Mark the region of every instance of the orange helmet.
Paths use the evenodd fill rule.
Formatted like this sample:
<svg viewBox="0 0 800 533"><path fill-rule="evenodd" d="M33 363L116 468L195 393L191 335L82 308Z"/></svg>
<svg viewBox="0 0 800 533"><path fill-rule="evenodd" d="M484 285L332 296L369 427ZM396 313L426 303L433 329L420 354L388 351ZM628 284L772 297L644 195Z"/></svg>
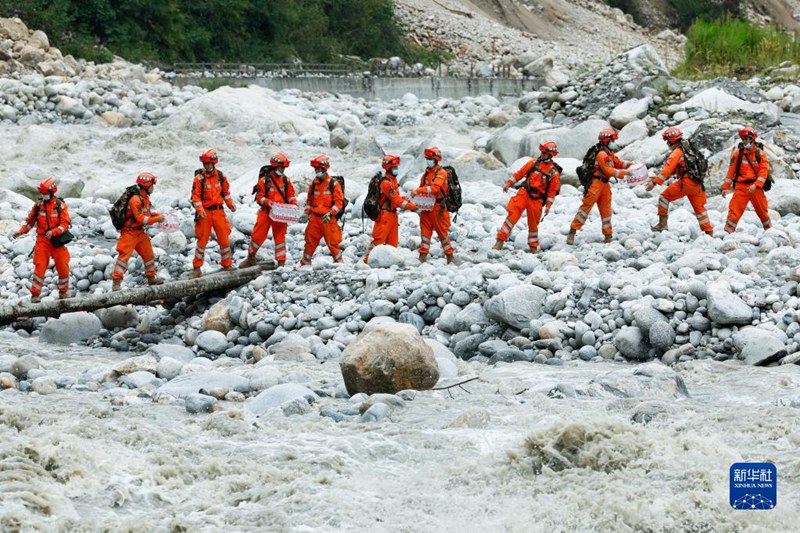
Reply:
<svg viewBox="0 0 800 533"><path fill-rule="evenodd" d="M610 142L615 140L619 137L617 133L614 129L608 128L601 130L598 136L598 140L601 142Z"/></svg>
<svg viewBox="0 0 800 533"><path fill-rule="evenodd" d="M57 187L55 179L51 177L48 177L41 182L38 186L38 192L44 194L55 194L57 191Z"/></svg>
<svg viewBox="0 0 800 533"><path fill-rule="evenodd" d="M539 149L542 155L549 154L554 157L558 155L558 151L557 144L551 140L540 145Z"/></svg>
<svg viewBox="0 0 800 533"><path fill-rule="evenodd" d="M311 167L315 169L319 168L330 169L330 161L327 155L320 155L310 161Z"/></svg>
<svg viewBox="0 0 800 533"><path fill-rule="evenodd" d="M136 182L138 186L147 187L154 186L157 182L157 178L154 174L147 172L143 172L138 175Z"/></svg>
<svg viewBox="0 0 800 533"><path fill-rule="evenodd" d="M738 134L739 134L740 138L744 139L749 138L753 140L757 138L757 133L751 126L747 126L739 130Z"/></svg>
<svg viewBox="0 0 800 533"><path fill-rule="evenodd" d="M663 140L669 143L675 142L680 140L683 138L683 134L681 130L675 127L670 127L663 132L662 136Z"/></svg>
<svg viewBox="0 0 800 533"><path fill-rule="evenodd" d="M290 165L290 161L286 155L280 152L279 152L271 157L270 162L271 166L282 167L287 167Z"/></svg>
<svg viewBox="0 0 800 533"><path fill-rule="evenodd" d="M203 163L209 162L216 165L218 162L218 157L215 151L213 149L205 152L200 156L200 161Z"/></svg>
<svg viewBox="0 0 800 533"><path fill-rule="evenodd" d="M442 160L442 155L441 150L436 147L431 147L424 150L424 157L427 159L433 159L439 162Z"/></svg>
<svg viewBox="0 0 800 533"><path fill-rule="evenodd" d="M400 157L393 155L388 155L388 154L383 157L382 163L382 167L387 170L400 164Z"/></svg>

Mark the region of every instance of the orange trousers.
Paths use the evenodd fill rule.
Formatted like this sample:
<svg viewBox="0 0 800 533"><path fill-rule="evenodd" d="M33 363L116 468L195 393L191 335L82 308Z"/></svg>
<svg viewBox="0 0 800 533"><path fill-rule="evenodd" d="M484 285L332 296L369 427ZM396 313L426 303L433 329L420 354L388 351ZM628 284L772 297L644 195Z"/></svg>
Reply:
<svg viewBox="0 0 800 533"><path fill-rule="evenodd" d="M128 267L128 263L134 251L138 252L144 263L145 276L149 277L156 277L155 257L150 238L143 229L122 229L116 248L118 255L112 277L112 279L123 279Z"/></svg>
<svg viewBox="0 0 800 533"><path fill-rule="evenodd" d="M543 206L543 201L538 199L533 200L524 188L519 190L515 196L511 198L506 207L508 215L497 234L497 240L505 242L509 239L514 227L521 217L523 212L527 212L528 230L528 246L531 248L538 248L539 244L538 233L538 227L541 217Z"/></svg>
<svg viewBox="0 0 800 533"><path fill-rule="evenodd" d="M602 220L602 233L605 235L612 235L612 229L611 221L612 213L612 209L611 204L612 196L610 184L599 179L595 179L584 197L583 202L571 225L571 229L576 231L581 229L586 221L593 206L597 204Z"/></svg>
<svg viewBox="0 0 800 533"><path fill-rule="evenodd" d="M66 245L60 247L54 248L49 239L41 235L37 235L33 256L34 269L31 282L31 294L37 296L41 294L44 283L44 278L51 259L54 259L55 265L58 275L58 280L57 285L59 293L66 293L69 289L69 277L70 271L69 266L70 256L69 251Z"/></svg>
<svg viewBox="0 0 800 533"><path fill-rule="evenodd" d="M286 261L286 234L288 225L286 223L276 222L269 218L268 210L260 208L256 223L252 232L250 244L248 250L248 255L255 255L263 244L268 236L270 229L272 229L275 246L274 245L275 261Z"/></svg>
<svg viewBox="0 0 800 533"><path fill-rule="evenodd" d="M342 237L341 230L337 220L334 216L326 223L323 222L323 216L312 214L307 225L305 232L305 245L304 252L301 264L306 265L311 264L313 256L319 244L320 240L324 238L333 259L334 263L340 263L342 259L341 245Z"/></svg>
<svg viewBox="0 0 800 533"><path fill-rule="evenodd" d="M445 255L449 256L454 254L454 250L449 235L449 231L451 223L449 212L441 205L437 203L432 211L424 211L420 212L420 223L421 245L419 251L420 254L428 254L431 246L431 240L434 230L441 243Z"/></svg>
<svg viewBox="0 0 800 533"><path fill-rule="evenodd" d="M768 203L765 192L760 188L757 188L755 192L751 195L748 191L750 184L738 183L735 186L732 198L729 204L729 210L725 228L725 233L732 233L735 231L739 221L747 207L748 203L752 203L754 210L761 221L763 229L769 229L771 226L768 209Z"/></svg>
<svg viewBox="0 0 800 533"><path fill-rule="evenodd" d="M374 224L372 233L373 239L369 247L367 254L364 259L364 263L368 261L369 253L375 247L379 245L385 244L397 247L399 240L399 218L396 211L389 211L381 210L377 219Z"/></svg>
<svg viewBox="0 0 800 533"><path fill-rule="evenodd" d="M680 180L674 182L664 189L659 198L658 211L659 217L668 216L670 203L684 197L688 197L688 199L693 208L696 217L700 226L701 230L707 233L712 233L713 229L705 206L707 199L706 194L700 183L687 177L685 177Z"/></svg>
<svg viewBox="0 0 800 533"><path fill-rule="evenodd" d="M232 264L232 254L229 237L231 232L230 224L226 215L223 209L216 210L206 210L206 218L202 219L198 219L195 225L195 233L197 238L197 242L193 265L196 270L204 264L205 251L212 231L212 228L216 235L220 248L221 259L220 264L224 267L230 267Z"/></svg>

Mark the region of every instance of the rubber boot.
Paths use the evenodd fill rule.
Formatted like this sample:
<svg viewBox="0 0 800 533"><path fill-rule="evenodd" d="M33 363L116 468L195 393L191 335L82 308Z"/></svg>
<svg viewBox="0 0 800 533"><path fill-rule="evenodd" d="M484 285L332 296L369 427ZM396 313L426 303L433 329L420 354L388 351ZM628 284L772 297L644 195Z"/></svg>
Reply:
<svg viewBox="0 0 800 533"><path fill-rule="evenodd" d="M537 254L538 252L538 247L529 247L529 253L532 254Z"/></svg>
<svg viewBox="0 0 800 533"><path fill-rule="evenodd" d="M446 260L447 264L459 265L460 264L456 259L454 256L454 254L451 254L446 256Z"/></svg>
<svg viewBox="0 0 800 533"><path fill-rule="evenodd" d="M660 232L664 231L668 229L668 216L659 216L659 221L657 225L651 227L651 231L656 232Z"/></svg>
<svg viewBox="0 0 800 533"><path fill-rule="evenodd" d="M112 292L116 292L120 290L121 288L121 279L113 279L112 282Z"/></svg>
<svg viewBox="0 0 800 533"><path fill-rule="evenodd" d="M242 269L250 267L255 265L256 263L256 256L254 255L248 254L246 258L238 265L238 268Z"/></svg>
<svg viewBox="0 0 800 533"><path fill-rule="evenodd" d="M199 268L194 268L190 274L189 277L191 279L196 279L202 276L202 270Z"/></svg>
<svg viewBox="0 0 800 533"><path fill-rule="evenodd" d="M611 243L613 240L613 235L609 234L605 235L604 234L604 238L603 242L606 243Z"/></svg>
<svg viewBox="0 0 800 533"><path fill-rule="evenodd" d="M59 300L64 300L68 299L72 296L70 291L69 290L64 292L59 292L59 297L58 295Z"/></svg>
<svg viewBox="0 0 800 533"><path fill-rule="evenodd" d="M232 266L223 266L220 268L224 271L233 271L234 269L234 267Z"/></svg>
<svg viewBox="0 0 800 533"><path fill-rule="evenodd" d="M147 277L147 283L149 286L153 286L160 285L164 283L164 281L156 276L151 276L153 277Z"/></svg>
<svg viewBox="0 0 800 533"><path fill-rule="evenodd" d="M31 295L30 303L40 303L41 299L39 295Z"/></svg>
<svg viewBox="0 0 800 533"><path fill-rule="evenodd" d="M425 263L427 260L428 254L422 253L420 253L419 256L419 262L421 263Z"/></svg>
<svg viewBox="0 0 800 533"><path fill-rule="evenodd" d="M575 238L576 234L576 230L572 229L571 228L566 241L567 246L568 245L573 245L574 243Z"/></svg>
<svg viewBox="0 0 800 533"><path fill-rule="evenodd" d="M711 237L715 237L714 236L713 230L711 231L709 231L703 232L707 235Z"/></svg>
<svg viewBox="0 0 800 533"><path fill-rule="evenodd" d="M285 260L279 260L276 262L278 267L281 267L285 265Z"/></svg>
<svg viewBox="0 0 800 533"><path fill-rule="evenodd" d="M493 250L502 250L504 247L504 241L498 239L494 245L493 248Z"/></svg>

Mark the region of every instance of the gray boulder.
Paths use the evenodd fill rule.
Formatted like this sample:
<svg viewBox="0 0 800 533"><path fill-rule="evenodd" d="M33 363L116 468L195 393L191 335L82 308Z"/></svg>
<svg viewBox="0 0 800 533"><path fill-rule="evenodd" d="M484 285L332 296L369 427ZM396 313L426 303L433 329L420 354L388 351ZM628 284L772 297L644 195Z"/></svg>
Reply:
<svg viewBox="0 0 800 533"><path fill-rule="evenodd" d="M192 393L185 397L185 407L186 411L192 414L204 413L212 411L214 407L219 401L215 398L208 395L197 393Z"/></svg>
<svg viewBox="0 0 800 533"><path fill-rule="evenodd" d="M775 334L769 331L751 326L743 328L734 335L734 344L740 353L740 357L744 360L746 364L753 366L765 366L777 361L787 354L786 346L782 340Z"/></svg>
<svg viewBox="0 0 800 533"><path fill-rule="evenodd" d="M676 333L673 327L666 321L657 321L650 326L648 338L651 345L661 351L668 350L675 343Z"/></svg>
<svg viewBox="0 0 800 533"><path fill-rule="evenodd" d="M111 330L119 328L136 327L139 323L139 317L133 306L124 306L120 305L96 311L96 313L105 328Z"/></svg>
<svg viewBox="0 0 800 533"><path fill-rule="evenodd" d="M227 348L228 343L224 334L215 330L209 330L201 333L197 338L196 342L197 346L206 352L217 355L223 354Z"/></svg>
<svg viewBox="0 0 800 533"><path fill-rule="evenodd" d="M103 327L101 321L95 314L86 312L66 313L55 319L49 319L42 329L39 341L54 344L69 344L82 342L98 334Z"/></svg>
<svg viewBox="0 0 800 533"><path fill-rule="evenodd" d="M519 329L528 327L531 320L535 319L540 317L547 292L538 286L522 285L509 288L487 301L484 305L484 311L489 318L509 325Z"/></svg>
<svg viewBox="0 0 800 533"><path fill-rule="evenodd" d="M648 359L649 347L641 330L637 327L625 327L618 332L614 340L614 344L621 354L628 359L643 361Z"/></svg>
<svg viewBox="0 0 800 533"><path fill-rule="evenodd" d="M723 283L712 283L708 288L707 292L708 308L708 316L711 321L718 325L749 325L753 319L753 311L751 307L736 295L732 293L727 285Z"/></svg>
<svg viewBox="0 0 800 533"><path fill-rule="evenodd" d="M284 383L269 388L263 391L256 396L245 401L245 409L250 413L256 416L262 416L270 409L279 409L286 403L296 399L301 398L310 403L316 400L316 394L309 388L296 383Z"/></svg>
<svg viewBox="0 0 800 533"><path fill-rule="evenodd" d="M168 394L178 398L184 398L190 394L199 392L202 390L227 389L233 391L244 393L248 393L251 389L249 380L240 376L226 373L210 371L211 372L195 372L178 376L167 383L160 387L159 392Z"/></svg>

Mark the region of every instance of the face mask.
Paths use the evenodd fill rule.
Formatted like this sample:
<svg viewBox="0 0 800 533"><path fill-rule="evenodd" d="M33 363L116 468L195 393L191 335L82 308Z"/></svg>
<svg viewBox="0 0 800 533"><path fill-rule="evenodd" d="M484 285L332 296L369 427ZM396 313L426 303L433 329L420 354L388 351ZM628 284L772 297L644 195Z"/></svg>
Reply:
<svg viewBox="0 0 800 533"><path fill-rule="evenodd" d="M316 178L320 178L324 176L325 174L325 172L318 172L315 174Z"/></svg>
<svg viewBox="0 0 800 533"><path fill-rule="evenodd" d="M609 143L608 147L613 151L615 151L619 149L619 145L614 141L613 141Z"/></svg>
<svg viewBox="0 0 800 533"><path fill-rule="evenodd" d="M744 148L749 149L752 145L752 143L751 142L747 142L743 144Z"/></svg>
<svg viewBox="0 0 800 533"><path fill-rule="evenodd" d="M275 170L275 174L280 177L282 177L284 175L283 171L279 170Z"/></svg>
<svg viewBox="0 0 800 533"><path fill-rule="evenodd" d="M397 174L397 168L392 168L388 170L388 173L393 176L396 176Z"/></svg>
<svg viewBox="0 0 800 533"><path fill-rule="evenodd" d="M436 162L435 160L431 160L429 159L425 161L428 168L431 168L435 166Z"/></svg>

